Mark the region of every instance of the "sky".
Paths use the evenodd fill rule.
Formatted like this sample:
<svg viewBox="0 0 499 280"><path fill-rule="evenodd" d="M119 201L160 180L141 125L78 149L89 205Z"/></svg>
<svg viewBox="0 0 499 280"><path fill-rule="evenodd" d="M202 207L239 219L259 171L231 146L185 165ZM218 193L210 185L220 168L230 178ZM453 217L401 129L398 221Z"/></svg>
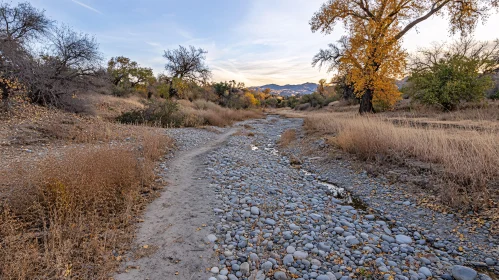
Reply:
<svg viewBox="0 0 499 280"><path fill-rule="evenodd" d="M165 50L191 45L205 49L208 53L206 61L213 73L212 80L216 81L233 80L244 83L248 86L256 86L273 83L283 85L317 81L322 78L330 78L332 74L311 66L312 57L322 48L326 48L328 44L336 41L344 34L340 24L331 35L310 32L309 20L326 0L135 0L30 0L34 6L45 11L50 18L85 33L95 36L100 45L100 49L106 61L115 56L126 56L143 66L152 68L156 74L163 73L165 60L162 56ZM432 17L405 35L403 45L410 52L429 46L434 42L450 41L446 20ZM475 38L479 40L492 40L498 38L499 15L491 15L486 24L480 24L475 33Z"/></svg>

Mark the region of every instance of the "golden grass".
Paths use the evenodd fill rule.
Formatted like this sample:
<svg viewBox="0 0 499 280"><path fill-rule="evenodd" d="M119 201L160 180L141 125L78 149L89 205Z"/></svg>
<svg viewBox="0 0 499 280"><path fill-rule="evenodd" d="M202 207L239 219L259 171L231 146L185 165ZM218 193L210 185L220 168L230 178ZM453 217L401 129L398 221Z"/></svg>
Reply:
<svg viewBox="0 0 499 280"><path fill-rule="evenodd" d="M288 129L282 133L278 142L278 143L281 147L285 147L289 146L292 142L296 140L296 130L294 129Z"/></svg>
<svg viewBox="0 0 499 280"><path fill-rule="evenodd" d="M237 110L221 107L221 106L209 101L199 99L192 102L192 103L185 100L180 100L179 103L181 106L180 112L185 116L187 120L195 120L190 122L184 122L184 126L195 126L210 125L222 127L234 124L234 122L263 117L263 112L256 110Z"/></svg>
<svg viewBox="0 0 499 280"><path fill-rule="evenodd" d="M133 225L140 210L151 196L154 164L167 150L172 141L163 134L142 131L140 139L132 144L81 145L63 150L57 150L48 156L36 162L25 162L13 165L9 169L2 183L0 206L0 279L106 279L116 266L122 253L133 236Z"/></svg>
<svg viewBox="0 0 499 280"><path fill-rule="evenodd" d="M328 134L333 134L337 145L344 150L355 154L364 159L369 160L380 158L389 158L403 162L407 157L435 164L444 169L444 186L440 191L441 196L444 200L452 205L466 205L481 206L488 201L488 183L499 176L499 134L488 131L483 131L413 127L409 125L396 125L385 121L379 116L364 117L332 113L317 113L308 115L305 121L305 125L308 130Z"/></svg>

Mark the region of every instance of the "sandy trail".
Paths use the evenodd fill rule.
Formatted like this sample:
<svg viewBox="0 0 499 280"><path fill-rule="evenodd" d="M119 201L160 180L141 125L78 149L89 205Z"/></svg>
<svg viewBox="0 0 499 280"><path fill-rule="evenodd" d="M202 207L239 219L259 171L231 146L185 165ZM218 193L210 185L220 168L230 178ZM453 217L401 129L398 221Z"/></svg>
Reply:
<svg viewBox="0 0 499 280"><path fill-rule="evenodd" d="M206 279L210 276L205 269L217 263L211 245L206 241L206 236L210 234L209 226L215 218L212 213L215 202L215 190L206 181L196 177L203 161L199 157L216 148L229 138L237 129L232 129L220 135L213 141L190 150L181 152L168 164L169 168L167 180L169 183L159 198L154 201L147 209L137 234L135 244L142 251L153 253L137 260L130 256L131 260L126 263L121 273L115 276L116 280L149 279ZM147 249L143 249L146 244Z"/></svg>

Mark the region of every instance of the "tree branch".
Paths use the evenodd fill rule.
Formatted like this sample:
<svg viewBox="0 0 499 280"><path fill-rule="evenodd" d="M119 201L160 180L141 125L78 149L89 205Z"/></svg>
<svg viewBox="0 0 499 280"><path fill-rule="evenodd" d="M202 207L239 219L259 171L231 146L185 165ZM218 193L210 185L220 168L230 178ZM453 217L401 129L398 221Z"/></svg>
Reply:
<svg viewBox="0 0 499 280"><path fill-rule="evenodd" d="M428 13L423 16L418 18L410 23L394 37L394 40L398 40L403 36L411 29L416 25L421 22L427 19L440 10L449 2L452 0L445 0L439 5L437 5L438 1L434 3L433 7L432 8Z"/></svg>

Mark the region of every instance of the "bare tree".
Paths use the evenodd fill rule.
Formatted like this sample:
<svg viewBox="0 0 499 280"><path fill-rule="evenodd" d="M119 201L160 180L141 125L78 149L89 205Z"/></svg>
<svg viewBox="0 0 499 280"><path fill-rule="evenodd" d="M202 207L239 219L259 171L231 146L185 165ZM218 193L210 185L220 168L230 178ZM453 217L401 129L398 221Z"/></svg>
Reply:
<svg viewBox="0 0 499 280"><path fill-rule="evenodd" d="M101 71L100 63L102 59L98 49L98 45L95 39L86 34L76 32L65 26L53 28L52 34L49 37L50 44L48 50L43 53L36 61L36 66L33 72L33 76L29 84L28 97L34 102L45 105L50 104L56 104L61 96L65 94L73 94L77 91L81 91L87 89L93 85L92 81Z"/></svg>
<svg viewBox="0 0 499 280"><path fill-rule="evenodd" d="M207 51L200 48L196 49L193 45L188 48L179 45L179 49L169 50L165 51L163 57L167 59L167 62L165 66L166 71L170 74L171 78L169 82L170 86L170 97L176 94L173 88L173 79L178 79L196 83L205 83L211 76L211 72L205 62Z"/></svg>
<svg viewBox="0 0 499 280"><path fill-rule="evenodd" d="M20 3L15 7L13 7L8 3L0 3L0 38L4 41L12 41L23 42L37 37L46 32L52 23L45 15L43 10L39 10L35 8L28 2Z"/></svg>
<svg viewBox="0 0 499 280"><path fill-rule="evenodd" d="M442 44L434 44L431 48L418 50L417 54L412 57L410 67L413 72L422 71L429 69L440 63L444 59L451 57L456 57L461 59L472 60L477 64L477 70L483 74L489 74L496 70L499 65L499 39L489 42L485 41L483 42L474 40L472 37L461 37L460 39L450 44L440 43Z"/></svg>
<svg viewBox="0 0 499 280"><path fill-rule="evenodd" d="M8 110L8 102L11 92L20 89L21 85L25 83L31 74L30 70L33 65L32 57L27 46L30 40L38 38L46 33L53 23L44 15L44 11L39 10L35 8L28 3L21 3L16 6L12 6L8 3L1 2L0 5L0 89L2 93L2 101L4 110Z"/></svg>

